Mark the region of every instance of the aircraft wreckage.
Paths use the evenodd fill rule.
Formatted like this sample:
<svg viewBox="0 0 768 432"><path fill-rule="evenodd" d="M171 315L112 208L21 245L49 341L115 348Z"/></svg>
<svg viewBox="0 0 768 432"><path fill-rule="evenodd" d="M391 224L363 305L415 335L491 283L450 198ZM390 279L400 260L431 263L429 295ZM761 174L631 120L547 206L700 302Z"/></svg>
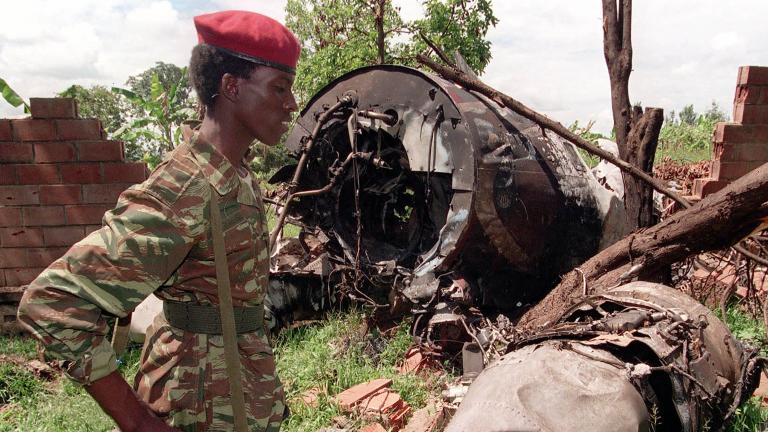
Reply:
<svg viewBox="0 0 768 432"><path fill-rule="evenodd" d="M355 70L335 80L310 100L285 144L300 162L280 169L270 181L280 185L272 199L288 221L302 227L298 238L276 238L267 306L270 325L275 329L313 316L349 298L395 313L414 314L413 335L426 350L463 360L464 377L475 378L447 430L593 430L597 431L680 430L684 431L717 430L752 391L759 370L754 351L743 347L711 312L686 295L662 285L634 282L584 299L548 327L534 334L521 334L513 324L516 317L552 289L560 276L626 234L623 204L615 192L601 185L570 144L483 96L421 71L397 66L376 66Z"/></svg>

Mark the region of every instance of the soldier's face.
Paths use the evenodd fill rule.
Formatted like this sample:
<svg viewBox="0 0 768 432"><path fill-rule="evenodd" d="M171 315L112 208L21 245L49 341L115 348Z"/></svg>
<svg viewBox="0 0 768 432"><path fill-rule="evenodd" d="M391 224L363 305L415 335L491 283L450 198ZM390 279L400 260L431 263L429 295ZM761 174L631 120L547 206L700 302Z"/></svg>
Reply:
<svg viewBox="0 0 768 432"><path fill-rule="evenodd" d="M291 74L269 67L256 67L248 78L239 80L238 99L236 115L243 126L247 128L257 140L268 145L274 145L278 143L282 135L287 132L292 112L297 111L297 104L291 89L295 76Z"/></svg>

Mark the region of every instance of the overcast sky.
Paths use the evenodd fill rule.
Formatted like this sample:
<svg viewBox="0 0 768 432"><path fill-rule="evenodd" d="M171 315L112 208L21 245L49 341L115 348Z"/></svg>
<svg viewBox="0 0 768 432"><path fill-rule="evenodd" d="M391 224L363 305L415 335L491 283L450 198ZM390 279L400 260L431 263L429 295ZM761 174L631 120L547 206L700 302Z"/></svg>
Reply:
<svg viewBox="0 0 768 432"><path fill-rule="evenodd" d="M0 19L0 74L23 98L52 96L72 84L122 86L128 77L144 71L159 60L185 66L196 38L191 18L200 13L224 9L253 10L284 21L284 0L27 0L4 2ZM630 98L644 105L679 111L684 105L693 104L698 111L706 110L713 99L730 115L738 65L768 65L768 0L639 0L634 3L633 31L634 69L630 79ZM500 23L489 32L493 58L481 78L489 84L563 123L596 121L596 130L606 132L611 128L608 78L602 50L601 9L599 0L495 0L493 8ZM406 19L418 17L421 12L420 0L395 0ZM0 99L0 117L22 115Z"/></svg>

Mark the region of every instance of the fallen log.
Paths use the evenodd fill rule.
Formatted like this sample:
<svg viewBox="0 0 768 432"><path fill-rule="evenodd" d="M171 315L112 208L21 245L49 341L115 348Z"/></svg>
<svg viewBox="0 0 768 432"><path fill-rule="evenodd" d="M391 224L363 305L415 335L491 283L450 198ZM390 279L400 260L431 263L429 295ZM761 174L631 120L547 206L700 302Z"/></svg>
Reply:
<svg viewBox="0 0 768 432"><path fill-rule="evenodd" d="M695 205L675 214L656 225L633 233L599 253L563 277L561 282L540 302L523 314L518 321L518 327L529 330L546 325L587 294L594 294L635 279L643 280L645 274L652 274L660 268L701 252L729 247L761 227L768 217L768 162L729 185L718 193L708 196Z"/></svg>

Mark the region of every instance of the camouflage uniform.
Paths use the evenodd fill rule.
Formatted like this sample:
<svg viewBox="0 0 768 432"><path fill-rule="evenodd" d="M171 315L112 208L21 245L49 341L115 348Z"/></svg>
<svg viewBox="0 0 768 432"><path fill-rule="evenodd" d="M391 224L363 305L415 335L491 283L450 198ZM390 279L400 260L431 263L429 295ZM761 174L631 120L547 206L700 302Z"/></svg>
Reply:
<svg viewBox="0 0 768 432"><path fill-rule="evenodd" d="M133 186L121 195L115 209L105 214L103 227L78 243L40 275L27 289L19 310L19 320L43 342L49 355L65 360L66 375L85 385L107 375L116 369L115 353L106 337L108 326L104 313L124 317L152 292L162 299L211 305L218 304L211 230L209 219L211 190L215 189L219 196L234 306L262 307L268 281L268 238L265 215L258 185L239 176L233 166L209 144L195 138L191 143L182 145L142 184ZM134 385L140 397L171 425L186 431L208 431L231 430L233 416L226 373L222 336L187 332L170 326L161 313L148 330L140 367ZM254 430L278 430L284 410L283 390L276 375L273 354L263 331L238 335L249 425Z"/></svg>

